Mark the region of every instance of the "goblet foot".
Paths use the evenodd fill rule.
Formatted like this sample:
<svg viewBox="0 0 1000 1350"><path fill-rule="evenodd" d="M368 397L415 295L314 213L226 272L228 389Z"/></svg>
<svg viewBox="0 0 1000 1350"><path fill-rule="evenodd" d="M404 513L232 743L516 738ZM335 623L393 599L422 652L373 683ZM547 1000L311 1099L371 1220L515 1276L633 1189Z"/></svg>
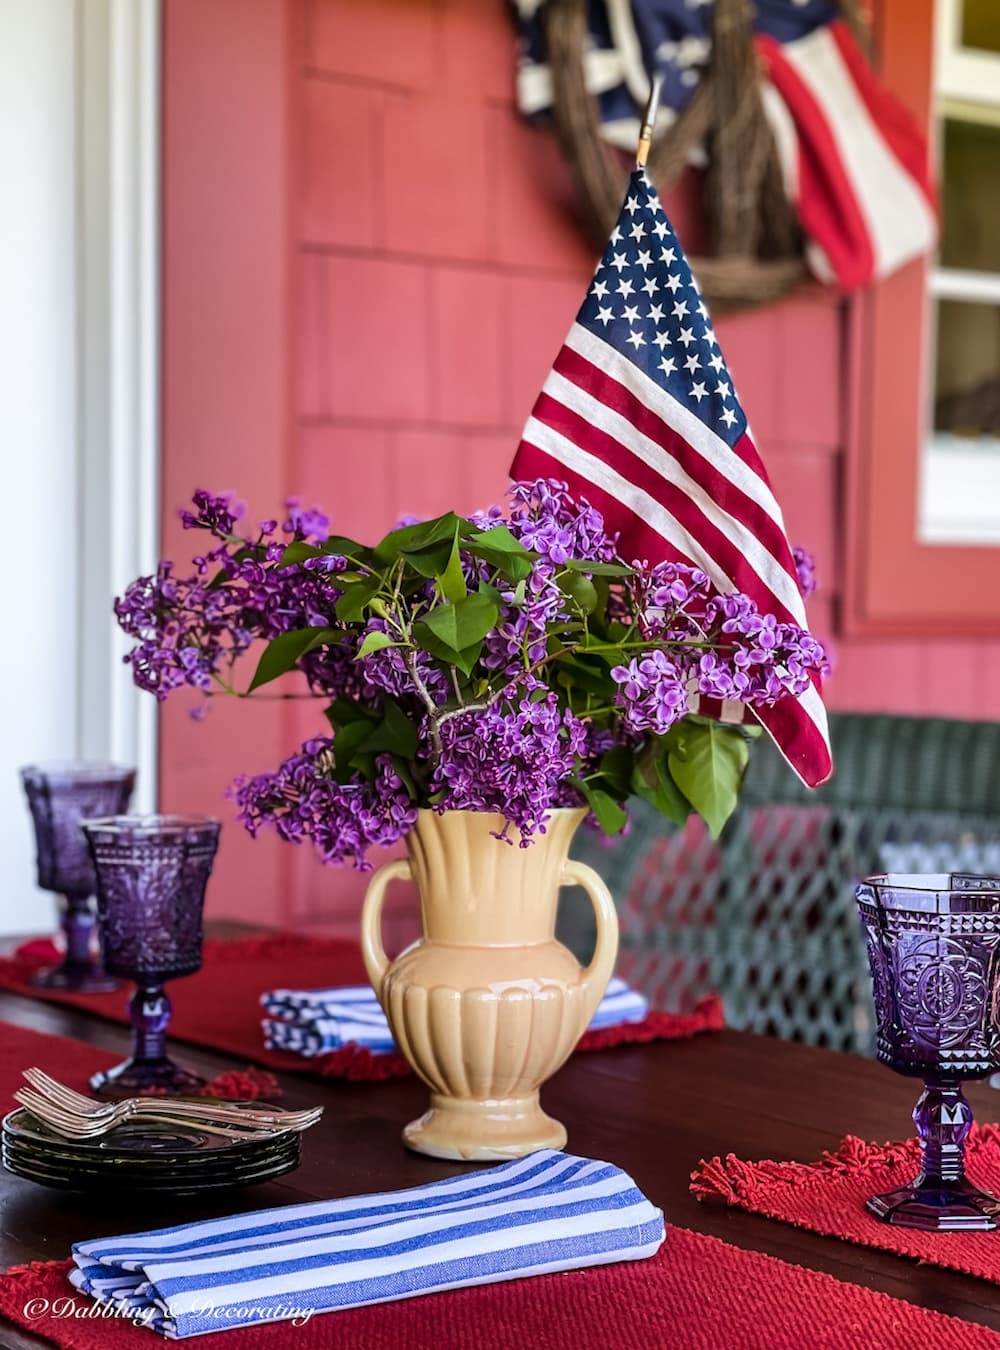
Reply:
<svg viewBox="0 0 1000 1350"><path fill-rule="evenodd" d="M1000 1227L1000 1199L962 1179L952 1182L919 1179L912 1184L869 1198L865 1207L877 1217L890 1224L930 1231L991 1231Z"/></svg>
<svg viewBox="0 0 1000 1350"><path fill-rule="evenodd" d="M29 980L30 985L35 988L85 993L114 991L119 988L119 981L104 973L98 965L93 963L85 965L65 962L57 967L44 969L35 973Z"/></svg>
<svg viewBox="0 0 1000 1350"><path fill-rule="evenodd" d="M547 1148L559 1150L565 1147L567 1136L565 1127L544 1113L536 1092L528 1097L491 1100L458 1099L432 1093L430 1109L420 1118L407 1125L403 1132L403 1142L412 1150L432 1157L460 1161L496 1161L524 1156L539 1149Z"/></svg>
<svg viewBox="0 0 1000 1350"><path fill-rule="evenodd" d="M140 1095L153 1089L158 1094L177 1096L196 1094L205 1082L203 1078L175 1063L167 1057L156 1059L139 1059L133 1057L107 1070L94 1074L90 1080L90 1087L99 1096L116 1099Z"/></svg>

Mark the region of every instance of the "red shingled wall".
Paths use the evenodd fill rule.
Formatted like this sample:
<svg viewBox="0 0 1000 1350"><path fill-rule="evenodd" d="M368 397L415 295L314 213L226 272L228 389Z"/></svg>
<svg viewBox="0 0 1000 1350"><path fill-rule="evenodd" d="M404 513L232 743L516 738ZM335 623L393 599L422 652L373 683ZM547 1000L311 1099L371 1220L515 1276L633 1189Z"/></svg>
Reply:
<svg viewBox="0 0 1000 1350"><path fill-rule="evenodd" d="M521 125L513 109L513 37L502 0L192 0L167 0L165 12L165 275L164 502L166 538L175 554L186 546L168 517L193 485L240 488L258 515L273 514L276 496L295 491L327 508L344 533L374 537L401 515L476 508L501 494L518 432L582 296L595 256L574 219L570 182L552 138ZM820 636L831 634L842 537L841 482L845 428L842 311L834 299L816 288L778 306L718 320L719 338L784 508L791 539L816 551L822 587L810 610ZM999 654L963 642L833 641L837 675L828 688L833 707L1000 715L1000 693L989 694ZM315 710L237 706L193 728L179 710L167 710L161 775L166 803L215 810L230 773L265 768L315 728ZM316 867L303 851L247 842L230 826L212 900L217 911L298 924L354 923L362 878ZM694 229L692 198L668 203L683 239Z"/></svg>

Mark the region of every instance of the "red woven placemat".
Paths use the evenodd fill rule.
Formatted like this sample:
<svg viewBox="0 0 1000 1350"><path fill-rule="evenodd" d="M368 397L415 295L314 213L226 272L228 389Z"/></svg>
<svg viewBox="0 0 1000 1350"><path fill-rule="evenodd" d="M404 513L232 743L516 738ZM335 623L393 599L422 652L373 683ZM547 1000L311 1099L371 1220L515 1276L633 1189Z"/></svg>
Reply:
<svg viewBox="0 0 1000 1350"><path fill-rule="evenodd" d="M701 1161L692 1175L691 1192L701 1201L719 1201L825 1235L884 1250L1000 1283L1000 1232L934 1234L891 1225L878 1220L863 1207L865 1199L910 1182L919 1170L919 1146L916 1139L884 1144L869 1143L848 1135L836 1151L826 1153L812 1164L768 1161L750 1162L731 1154ZM967 1162L970 1178L981 1187L1000 1195L1000 1127L994 1124L974 1125L968 1144Z"/></svg>
<svg viewBox="0 0 1000 1350"><path fill-rule="evenodd" d="M190 1342L201 1350L415 1350L493 1350L494 1346L538 1350L624 1350L628 1347L679 1350L897 1350L1000 1350L1000 1333L935 1312L687 1230L670 1227L665 1245L651 1260L483 1286L319 1316L296 1328L288 1323L202 1335ZM91 1303L66 1282L67 1261L20 1266L0 1278L0 1315L49 1339L64 1350L142 1350L156 1344L149 1331L116 1319L82 1318Z"/></svg>
<svg viewBox="0 0 1000 1350"><path fill-rule="evenodd" d="M23 1086L23 1069L35 1065L75 1090L87 1091L89 1077L99 1070L105 1069L120 1061L121 1056L78 1041L0 1022L0 1115L15 1106L12 1095L16 1088ZM250 1068L226 1072L211 1080L204 1088L202 1095L232 1099L272 1099L282 1094L272 1074L265 1070Z"/></svg>
<svg viewBox="0 0 1000 1350"><path fill-rule="evenodd" d="M357 1080L372 1080L407 1075L411 1069L399 1054L375 1054L355 1044L311 1060L285 1052L265 1049L260 1028L260 995L270 989L329 987L367 982L358 944L350 941L280 934L271 936L205 941L203 968L194 975L170 982L168 989L174 1009L169 1036L286 1072L308 1072ZM108 993L80 994L35 989L27 983L33 972L56 959L55 948L45 939L24 944L12 957L0 958L0 987L48 1001L82 1008L117 1022L127 1022L125 1007L130 988ZM577 1048L585 1051L614 1045L686 1037L725 1026L721 1002L716 996L709 996L690 1013L652 1012L641 1022L585 1033Z"/></svg>

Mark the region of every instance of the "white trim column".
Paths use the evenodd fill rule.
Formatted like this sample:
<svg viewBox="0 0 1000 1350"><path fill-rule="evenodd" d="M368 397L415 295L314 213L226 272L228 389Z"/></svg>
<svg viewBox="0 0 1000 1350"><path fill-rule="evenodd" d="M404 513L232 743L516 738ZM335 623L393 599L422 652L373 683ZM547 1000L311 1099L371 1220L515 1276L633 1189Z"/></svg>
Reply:
<svg viewBox="0 0 1000 1350"><path fill-rule="evenodd" d="M158 554L159 372L159 155L160 24L159 0L77 0L78 30L77 164L79 185L78 308L80 518L78 586L81 627L77 751L81 758L108 758L138 766L137 807L152 810L156 796L156 706L152 697L135 689L121 659L128 645L111 618L112 600L134 576L154 570Z"/></svg>

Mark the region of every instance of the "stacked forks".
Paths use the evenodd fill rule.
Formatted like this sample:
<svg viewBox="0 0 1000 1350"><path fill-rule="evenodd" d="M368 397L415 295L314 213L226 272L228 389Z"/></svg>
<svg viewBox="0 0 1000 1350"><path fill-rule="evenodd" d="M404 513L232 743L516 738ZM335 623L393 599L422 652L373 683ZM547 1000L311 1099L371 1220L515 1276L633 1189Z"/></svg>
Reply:
<svg viewBox="0 0 1000 1350"><path fill-rule="evenodd" d="M276 1108L266 1110L244 1105L164 1098L130 1098L114 1103L100 1103L67 1087L34 1066L22 1073L30 1087L17 1089L14 1098L49 1129L67 1139L86 1140L100 1138L124 1124L138 1120L172 1125L196 1125L201 1132L239 1140L273 1137L290 1132L302 1132L318 1122L322 1114L322 1107L289 1112Z"/></svg>

